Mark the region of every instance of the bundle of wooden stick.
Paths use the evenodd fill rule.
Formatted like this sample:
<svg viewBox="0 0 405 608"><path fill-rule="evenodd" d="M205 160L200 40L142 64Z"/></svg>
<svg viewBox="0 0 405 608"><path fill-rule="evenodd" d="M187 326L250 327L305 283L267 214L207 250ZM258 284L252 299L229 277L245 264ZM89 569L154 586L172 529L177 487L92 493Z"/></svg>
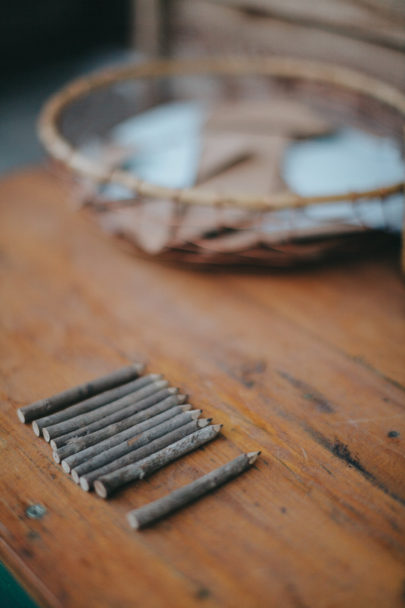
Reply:
<svg viewBox="0 0 405 608"><path fill-rule="evenodd" d="M173 461L216 438L221 430L221 424L210 425L211 419L200 418L203 410L194 408L187 402L187 396L182 394L159 374L142 374L145 367L141 364L134 364L97 379L21 408L16 413L23 424L31 422L35 434L44 438L52 447L53 457L83 490L88 491L94 489L99 496L106 498L123 486L133 481L142 479ZM238 464L217 479L218 484L239 473ZM168 512L178 507L180 502L188 495L187 491L174 501L164 508ZM212 481L203 483L197 492L198 496L211 489ZM250 453L243 461L243 471L257 458Z"/></svg>

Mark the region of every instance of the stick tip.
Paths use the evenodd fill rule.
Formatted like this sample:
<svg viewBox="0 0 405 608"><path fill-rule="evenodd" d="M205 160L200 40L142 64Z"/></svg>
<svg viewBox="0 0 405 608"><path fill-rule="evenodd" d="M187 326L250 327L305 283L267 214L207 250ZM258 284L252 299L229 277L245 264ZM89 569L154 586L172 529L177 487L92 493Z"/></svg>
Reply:
<svg viewBox="0 0 405 608"><path fill-rule="evenodd" d="M94 483L94 488L98 496L100 496L102 498L107 498L108 493L106 488L104 484L101 480L96 480Z"/></svg>
<svg viewBox="0 0 405 608"><path fill-rule="evenodd" d="M78 473L73 469L72 471L71 469L71 474L72 478L76 484L79 484L80 482L80 477Z"/></svg>
<svg viewBox="0 0 405 608"><path fill-rule="evenodd" d="M223 424L215 424L217 425L212 425L212 428L215 429L216 432L220 432L223 426Z"/></svg>
<svg viewBox="0 0 405 608"><path fill-rule="evenodd" d="M35 434L35 435L39 437L41 434L41 430L36 421L35 421L33 422L32 423L32 427Z"/></svg>
<svg viewBox="0 0 405 608"><path fill-rule="evenodd" d="M177 397L178 404L182 404L185 403L186 399L187 399L187 395L182 394L178 394Z"/></svg>
<svg viewBox="0 0 405 608"><path fill-rule="evenodd" d="M53 451L53 457L54 461L58 464L60 463L60 458L59 454L55 451Z"/></svg>
<svg viewBox="0 0 405 608"><path fill-rule="evenodd" d="M261 453L260 449L259 451L246 453L248 454L247 455L248 461L250 465L254 464L258 457Z"/></svg>
<svg viewBox="0 0 405 608"><path fill-rule="evenodd" d="M89 492L90 490L90 484L86 478L85 477L81 477L79 480L80 486L84 491Z"/></svg>
<svg viewBox="0 0 405 608"><path fill-rule="evenodd" d="M144 371L145 367L145 363L139 362L133 364L133 368L140 373Z"/></svg>
<svg viewBox="0 0 405 608"><path fill-rule="evenodd" d="M43 429L42 430L42 434L45 440L45 441L49 443L51 438L50 437L49 431L45 428ZM39 434L38 435L39 437Z"/></svg>
<svg viewBox="0 0 405 608"><path fill-rule="evenodd" d="M154 374L150 374L149 377L152 380L159 380L163 379L163 374L162 374L152 373Z"/></svg>
<svg viewBox="0 0 405 608"><path fill-rule="evenodd" d="M54 450L58 450L57 449L56 441L53 439L51 439L49 443L50 443L50 447Z"/></svg>
<svg viewBox="0 0 405 608"><path fill-rule="evenodd" d="M168 390L168 391L170 394L174 394L178 393L178 390L180 390L176 387L170 387ZM161 381L161 382L165 383L160 386L163 388L168 385L168 382L166 381Z"/></svg>
<svg viewBox="0 0 405 608"><path fill-rule="evenodd" d="M17 409L17 415L19 420L23 423L25 423L26 422L25 417L25 415L21 408Z"/></svg>
<svg viewBox="0 0 405 608"><path fill-rule="evenodd" d="M137 518L134 512L129 512L127 515L127 519L131 528L138 530L140 526Z"/></svg>
<svg viewBox="0 0 405 608"><path fill-rule="evenodd" d="M191 417L193 420L197 420L200 416L202 414L202 410L200 409L198 410L191 410L190 413Z"/></svg>
<svg viewBox="0 0 405 608"><path fill-rule="evenodd" d="M192 405L190 404L183 404L185 405L181 405L181 408L182 412L186 412L191 410L192 409Z"/></svg>
<svg viewBox="0 0 405 608"><path fill-rule="evenodd" d="M198 423L198 427L202 428L207 426L211 423L209 422L213 419L199 419L197 425Z"/></svg>

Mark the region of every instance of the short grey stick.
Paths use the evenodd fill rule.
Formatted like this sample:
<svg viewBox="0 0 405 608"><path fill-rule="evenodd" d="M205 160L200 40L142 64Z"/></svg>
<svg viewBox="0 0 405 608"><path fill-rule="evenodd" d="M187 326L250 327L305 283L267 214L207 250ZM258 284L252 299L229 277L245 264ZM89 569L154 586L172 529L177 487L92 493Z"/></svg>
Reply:
<svg viewBox="0 0 405 608"><path fill-rule="evenodd" d="M53 455L55 462L59 463L71 456L80 454L80 459L78 462L85 461L125 441L133 438L134 434L139 434L179 414L184 412L184 407L176 404L182 404L187 398L183 395L174 395L167 399L168 408L155 416L140 423L131 426L107 438L87 447L81 447L80 443L85 437L78 438L71 443L67 443L61 447L53 450ZM188 404L186 408L190 409Z"/></svg>
<svg viewBox="0 0 405 608"><path fill-rule="evenodd" d="M179 427L193 419L198 418L201 414L201 410L189 410L172 416L140 433L139 431L140 423L120 434L126 433L127 437L123 440L109 448L105 446L102 450L98 451L92 456L88 455L95 446L92 446L78 453L63 459L62 464L63 468L69 472L68 466L72 470L72 475L75 481L82 475L86 474L107 464L159 437ZM110 440L116 438L115 434ZM180 408L172 408L172 411ZM152 422L157 416L151 419Z"/></svg>
<svg viewBox="0 0 405 608"><path fill-rule="evenodd" d="M92 423L70 432L51 439L50 443L52 448L55 449L67 444L79 444L82 438L85 443L85 438L91 434L110 426L115 423L128 418L132 414L145 409L160 402L169 397L174 397L177 392L177 388L172 387L161 390L140 401L118 410L108 416L96 420ZM124 426L123 428L129 428ZM88 445L92 445L90 442Z"/></svg>
<svg viewBox="0 0 405 608"><path fill-rule="evenodd" d="M157 500L132 511L127 514L128 521L133 528L137 529L145 527L174 512L224 484L244 472L253 465L260 453L259 451L242 454L233 460L203 476L189 484L180 488Z"/></svg>
<svg viewBox="0 0 405 608"><path fill-rule="evenodd" d="M137 363L117 370L109 374L66 390L57 394L18 409L17 414L21 422L26 423L36 419L58 411L68 406L130 381L138 377L145 367L142 363Z"/></svg>
<svg viewBox="0 0 405 608"><path fill-rule="evenodd" d="M100 421L106 417L112 414L134 405L146 398L157 393L164 388L168 386L168 382L164 380L159 380L153 382L142 388L119 399L106 404L94 410L74 417L59 423L49 426L43 427L42 432L44 439L49 442L51 438L58 437L85 427L96 421Z"/></svg>
<svg viewBox="0 0 405 608"><path fill-rule="evenodd" d="M96 444L125 430L135 425L150 419L167 410L178 405L177 394L170 397L159 401L150 407L146 407L138 412L121 420L107 425L97 431L76 439L69 443L74 449L74 453ZM191 405L183 406L182 406L184 412L187 409L191 409ZM181 402L185 396L180 395Z"/></svg>
<svg viewBox="0 0 405 608"><path fill-rule="evenodd" d="M201 429L146 458L136 463L128 465L116 471L110 473L95 481L94 487L98 495L103 498L110 496L114 491L132 481L142 479L175 460L205 444L217 437L223 425L219 424Z"/></svg>
<svg viewBox="0 0 405 608"><path fill-rule="evenodd" d="M91 411L105 404L109 403L133 392L139 389L160 377L154 374L150 374L98 394L88 399L76 403L60 411L37 419L32 422L32 427L36 435L40 436L43 428L69 419L86 412Z"/></svg>
<svg viewBox="0 0 405 608"><path fill-rule="evenodd" d="M154 454L181 439L186 437L200 428L208 426L210 422L209 418L208 419L193 420L165 434L151 442L122 456L118 459L111 462L96 470L90 472L84 475L80 476L80 485L86 492L92 488L94 481L114 471L121 469L126 466L140 461L150 455Z"/></svg>

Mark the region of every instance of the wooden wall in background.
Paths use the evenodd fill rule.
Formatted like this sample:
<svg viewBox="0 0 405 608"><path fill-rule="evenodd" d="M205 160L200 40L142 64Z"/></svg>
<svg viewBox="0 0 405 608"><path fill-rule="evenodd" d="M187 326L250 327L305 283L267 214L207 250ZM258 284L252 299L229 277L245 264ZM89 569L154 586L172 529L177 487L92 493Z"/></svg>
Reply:
<svg viewBox="0 0 405 608"><path fill-rule="evenodd" d="M374 76L382 78L405 89L405 2L389 0L183 0L152 1L145 10L145 0L137 0L137 46L148 54L152 47L154 54L169 53L176 55L194 55L236 52L292 55L338 63L362 70ZM148 30L150 36L144 36Z"/></svg>

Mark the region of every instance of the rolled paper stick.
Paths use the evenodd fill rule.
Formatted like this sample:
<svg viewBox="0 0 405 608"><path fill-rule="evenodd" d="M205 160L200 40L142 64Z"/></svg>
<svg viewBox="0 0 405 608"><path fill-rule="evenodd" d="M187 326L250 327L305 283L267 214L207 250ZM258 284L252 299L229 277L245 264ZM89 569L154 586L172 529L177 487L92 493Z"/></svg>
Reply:
<svg viewBox="0 0 405 608"><path fill-rule="evenodd" d="M42 428L42 433L45 440L49 442L51 438L58 437L85 427L95 421L99 421L112 414L122 410L137 403L150 396L155 394L164 388L168 386L168 382L164 380L159 380L153 382L142 388L119 399L106 404L92 411L84 413L59 423Z"/></svg>
<svg viewBox="0 0 405 608"><path fill-rule="evenodd" d="M51 439L50 443L52 448L55 449L67 444L80 444L80 440L93 433L127 418L137 412L156 404L169 397L173 397L177 392L177 388L172 387L163 389L145 398L138 402L132 403L124 408L120 408L112 414L106 416L80 428Z"/></svg>
<svg viewBox="0 0 405 608"><path fill-rule="evenodd" d="M120 457L173 430L200 416L203 411L197 410L182 411L179 406L171 408L168 412L178 410L179 408L180 412L145 430L140 432L139 428L143 423L138 424L124 431L121 435L128 435L118 443L115 443L109 447L105 446L96 451L93 449L97 446L92 446L78 453L68 457L62 461L62 466L66 471L66 465L72 469L72 476L74 477L83 475L101 467ZM115 439L116 435L107 440L107 442ZM151 424L157 416L150 419Z"/></svg>
<svg viewBox="0 0 405 608"><path fill-rule="evenodd" d="M103 498L110 496L114 491L130 482L144 478L182 456L202 446L217 437L223 425L219 424L201 429L146 458L138 462L119 469L104 476L94 482L94 487L98 495Z"/></svg>
<svg viewBox="0 0 405 608"><path fill-rule="evenodd" d="M26 423L36 419L61 410L61 409L115 387L126 383L138 377L144 368L144 364L140 363L136 363L114 371L114 372L66 390L50 397L43 399L29 405L21 407L17 410L17 415L21 422Z"/></svg>
<svg viewBox="0 0 405 608"><path fill-rule="evenodd" d="M97 441L86 447L83 447L85 437L89 439L90 435L73 440L60 447L53 450L54 461L58 463L73 456L77 456L78 460L75 464L86 461L97 455L101 454L105 451L129 439L132 439L134 435L149 429L185 411L185 408L181 406L187 398L183 395L173 395L165 400L167 407L160 413L140 423L132 424L124 429L103 440Z"/></svg>
<svg viewBox="0 0 405 608"><path fill-rule="evenodd" d="M241 454L241 455L224 465L216 469L187 485L180 488L157 500L132 511L127 514L127 518L131 526L136 529L143 528L172 513L219 487L242 473L252 466L260 454L260 451Z"/></svg>
<svg viewBox="0 0 405 608"><path fill-rule="evenodd" d="M35 434L40 436L42 428L67 420L83 413L91 411L101 406L123 397L139 389L160 377L154 374L150 374L114 388L103 392L83 401L78 402L60 411L37 419L33 421L32 426Z"/></svg>
<svg viewBox="0 0 405 608"><path fill-rule="evenodd" d="M193 420L163 435L151 442L122 456L118 459L109 463L98 469L90 472L84 475L80 476L80 485L85 491L89 491L92 487L95 480L114 471L121 469L126 466L140 461L150 455L159 451L194 432L198 429L208 426L210 422L209 418L208 419Z"/></svg>

